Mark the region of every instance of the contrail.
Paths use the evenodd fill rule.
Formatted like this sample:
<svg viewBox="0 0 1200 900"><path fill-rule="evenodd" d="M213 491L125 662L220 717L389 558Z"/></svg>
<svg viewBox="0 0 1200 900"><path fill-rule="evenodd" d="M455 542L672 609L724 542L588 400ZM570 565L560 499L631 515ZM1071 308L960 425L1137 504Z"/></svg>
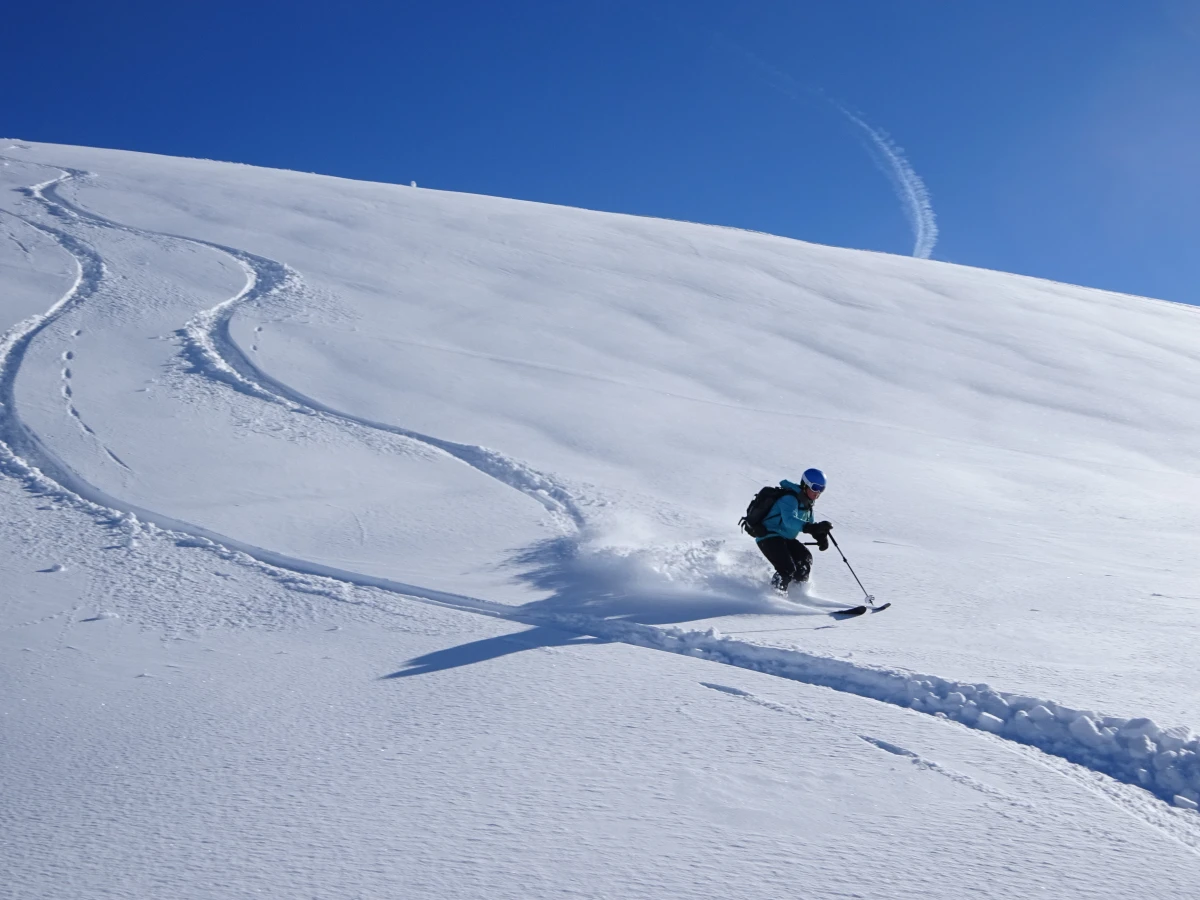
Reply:
<svg viewBox="0 0 1200 900"><path fill-rule="evenodd" d="M833 108L864 133L868 141L867 146L877 165L890 180L907 216L914 238L913 257L929 259L938 237L936 219L929 193L923 181L911 166L902 149L895 143L887 132L874 128L861 117L821 90L800 84L790 75L765 61L749 50L722 35L717 34L712 36L715 42L743 56L755 66L771 85L794 101L802 101L805 96L815 96Z"/></svg>
<svg viewBox="0 0 1200 900"><path fill-rule="evenodd" d="M915 239L912 255L918 258L929 258L937 241L938 229L929 193L923 181L916 173L900 148L886 132L874 128L861 118L833 100L826 100L867 135L873 148L877 164L888 176L897 195L904 207Z"/></svg>

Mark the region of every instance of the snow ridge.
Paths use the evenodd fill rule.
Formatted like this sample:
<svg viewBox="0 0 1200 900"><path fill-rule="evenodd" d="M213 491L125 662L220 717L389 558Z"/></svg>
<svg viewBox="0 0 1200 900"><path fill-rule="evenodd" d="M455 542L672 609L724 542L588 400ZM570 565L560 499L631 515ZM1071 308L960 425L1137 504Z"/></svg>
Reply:
<svg viewBox="0 0 1200 900"><path fill-rule="evenodd" d="M40 443L18 418L13 403L14 379L31 340L64 311L91 297L104 274L104 260L86 244L62 230L18 217L58 242L77 261L78 275L70 290L47 312L18 324L0 340L0 467L38 493L56 493L79 502L87 510L135 534L160 530L191 545L307 576L378 589L424 602L528 624L555 626L569 631L749 669L935 715L1040 750L1150 792L1180 808L1195 810L1200 802L1200 740L1184 728L1164 728L1149 719L1114 717L975 684L848 662L798 650L766 647L724 636L714 630L702 633L583 615L543 613L329 567L235 541L213 532L118 501L83 481ZM85 212L58 198L55 188L82 172L70 171L25 191L54 217L189 242L230 253L247 271L247 285L235 296L192 320L187 353L203 372L269 401L301 405L312 412L364 427L377 428L425 442L534 497L549 508L560 507L582 525L577 500L559 483L496 451L441 440L335 411L268 377L245 358L228 333L228 320L236 304L297 286L299 276L279 263L239 250L199 240L135 230Z"/></svg>

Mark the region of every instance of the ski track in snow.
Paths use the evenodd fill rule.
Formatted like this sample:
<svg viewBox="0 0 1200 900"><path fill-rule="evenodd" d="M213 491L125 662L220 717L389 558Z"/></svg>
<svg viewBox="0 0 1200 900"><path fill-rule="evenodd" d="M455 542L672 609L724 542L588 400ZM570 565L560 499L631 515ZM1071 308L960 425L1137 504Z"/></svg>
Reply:
<svg viewBox="0 0 1200 900"><path fill-rule="evenodd" d="M1200 818L1191 813L1200 799L1200 741L1185 728L1164 728L1149 719L1113 717L974 684L840 660L795 649L767 647L723 635L572 614L542 613L327 566L256 547L121 501L85 482L49 450L21 421L13 404L16 374L32 340L66 311L88 301L105 275L104 260L90 246L64 229L75 223L114 229L149 239L179 241L224 252L240 263L247 282L237 295L194 317L179 332L192 371L253 397L352 426L380 430L428 445L523 493L582 528L585 523L576 498L558 481L492 449L452 442L335 410L281 383L254 366L229 335L229 322L237 306L279 293L304 290L301 274L285 265L245 251L203 240L133 228L90 213L59 197L58 186L88 173L67 169L56 178L22 190L62 227L11 214L57 242L76 261L77 276L69 291L45 313L19 323L0 339L0 470L22 482L32 492L72 503L106 524L122 529L131 543L140 536L162 534L181 546L201 547L240 564L264 566L291 588L346 601L347 586L373 587L417 601L527 624L557 627L567 631L742 668L915 710L980 730L1037 751L1036 758L1066 777L1083 782L1132 814L1200 852ZM860 736L874 746L952 779L960 776L878 738ZM803 715L736 689L707 685L768 707ZM1177 808L1165 807L1124 785L1140 787ZM64 394L69 402L69 355L64 356Z"/></svg>
<svg viewBox="0 0 1200 900"><path fill-rule="evenodd" d="M1140 823L1155 828L1194 853L1200 856L1200 831L1193 816L1187 815L1182 811L1153 801L1137 788L1117 782L1101 773L1046 754L1035 748L992 737L1011 752L1047 769L1109 802ZM1020 816L1036 811L1036 805L970 776L946 767L909 749L870 735L860 734L858 738L879 750L908 760L918 769L938 775L977 792L1013 810ZM837 724L832 716L817 718L807 712L738 688L714 683L700 682L703 686L769 710L828 726Z"/></svg>
<svg viewBox="0 0 1200 900"><path fill-rule="evenodd" d="M1034 804L1021 800L966 775L946 768L935 762L926 759L913 751L884 740L867 735L859 735L860 739L882 751L907 759L917 768L934 773L1027 812L1034 811ZM828 725L837 725L832 716L824 716L820 720L796 708L737 688L711 683L701 683L705 687L737 697L762 708L800 718L807 722Z"/></svg>
<svg viewBox="0 0 1200 900"><path fill-rule="evenodd" d="M403 437L430 446L535 499L551 513L568 516L577 528L583 526L583 518L571 494L552 478L492 449L448 441L386 423L355 416L330 407L271 377L253 364L229 334L229 323L237 307L272 295L305 290L302 275L290 267L243 250L185 236L146 231L119 223L83 209L62 198L55 189L66 180L85 177L87 173L68 169L64 176L28 190L28 195L40 202L53 214L151 239L166 239L213 249L233 257L246 274L246 284L237 295L195 316L178 333L185 343L185 356L196 372L227 384L249 396L334 420ZM59 232L49 232L57 239Z"/></svg>

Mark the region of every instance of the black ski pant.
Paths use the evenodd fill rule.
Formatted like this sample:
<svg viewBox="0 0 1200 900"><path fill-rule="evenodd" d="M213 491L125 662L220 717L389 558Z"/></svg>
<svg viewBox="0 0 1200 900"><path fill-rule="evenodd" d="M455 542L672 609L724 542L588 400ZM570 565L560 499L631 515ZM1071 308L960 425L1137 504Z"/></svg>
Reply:
<svg viewBox="0 0 1200 900"><path fill-rule="evenodd" d="M794 539L788 539L778 536L771 536L757 542L759 549L779 574L784 588L793 581L807 582L812 562L812 554L805 545Z"/></svg>

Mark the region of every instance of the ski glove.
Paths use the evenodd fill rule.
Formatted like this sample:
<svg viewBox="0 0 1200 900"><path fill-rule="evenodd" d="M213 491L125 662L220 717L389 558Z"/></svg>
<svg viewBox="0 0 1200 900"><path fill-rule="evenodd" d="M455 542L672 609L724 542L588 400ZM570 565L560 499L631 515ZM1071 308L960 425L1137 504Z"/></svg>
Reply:
<svg viewBox="0 0 1200 900"><path fill-rule="evenodd" d="M823 552L827 550L829 545L829 533L832 528L832 524L828 520L815 523L807 524L801 530L813 536L816 540L819 550Z"/></svg>

